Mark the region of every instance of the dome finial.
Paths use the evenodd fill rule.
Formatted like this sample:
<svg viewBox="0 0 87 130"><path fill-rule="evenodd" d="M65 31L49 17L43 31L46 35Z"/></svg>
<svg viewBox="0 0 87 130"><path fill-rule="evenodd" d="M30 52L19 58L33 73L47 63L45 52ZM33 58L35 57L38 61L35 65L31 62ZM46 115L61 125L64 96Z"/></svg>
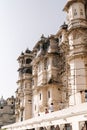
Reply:
<svg viewBox="0 0 87 130"><path fill-rule="evenodd" d="M27 46L27 50L26 48L25 53L31 53L31 52L28 48Z"/></svg>
<svg viewBox="0 0 87 130"><path fill-rule="evenodd" d="M22 50L21 55L24 55L23 51Z"/></svg>

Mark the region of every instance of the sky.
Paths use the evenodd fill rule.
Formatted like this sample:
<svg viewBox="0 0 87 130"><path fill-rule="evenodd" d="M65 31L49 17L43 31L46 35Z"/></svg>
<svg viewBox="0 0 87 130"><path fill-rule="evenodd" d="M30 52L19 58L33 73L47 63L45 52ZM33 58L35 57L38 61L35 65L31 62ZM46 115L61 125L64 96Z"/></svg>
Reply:
<svg viewBox="0 0 87 130"><path fill-rule="evenodd" d="M18 86L17 87L18 74L17 69L18 71L18 64L17 59L20 54L21 54L22 50L24 52L28 47L31 51L35 45L40 38L43 33L46 37L47 37L52 34L56 34L59 29L59 28L64 22L66 18L66 14L67 13L63 12L63 8L67 1L68 0L0 0L0 97L3 96L4 98L5 99L12 96L13 94L15 97L15 92Z"/></svg>

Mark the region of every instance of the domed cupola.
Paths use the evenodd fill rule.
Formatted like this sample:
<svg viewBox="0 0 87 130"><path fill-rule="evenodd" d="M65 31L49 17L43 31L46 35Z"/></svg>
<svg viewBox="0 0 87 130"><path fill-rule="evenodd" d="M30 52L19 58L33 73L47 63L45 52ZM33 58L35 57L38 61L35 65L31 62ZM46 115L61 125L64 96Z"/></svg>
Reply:
<svg viewBox="0 0 87 130"><path fill-rule="evenodd" d="M64 21L64 24L60 26L60 29L67 29L68 27L68 26Z"/></svg>
<svg viewBox="0 0 87 130"><path fill-rule="evenodd" d="M25 53L31 53L31 51L27 48L25 51Z"/></svg>
<svg viewBox="0 0 87 130"><path fill-rule="evenodd" d="M18 72L19 70L19 79L24 77L22 76L25 74L32 74L32 69L31 64L33 56L32 55L31 50L28 49L28 48L23 52L20 53L22 54L18 57L19 67Z"/></svg>

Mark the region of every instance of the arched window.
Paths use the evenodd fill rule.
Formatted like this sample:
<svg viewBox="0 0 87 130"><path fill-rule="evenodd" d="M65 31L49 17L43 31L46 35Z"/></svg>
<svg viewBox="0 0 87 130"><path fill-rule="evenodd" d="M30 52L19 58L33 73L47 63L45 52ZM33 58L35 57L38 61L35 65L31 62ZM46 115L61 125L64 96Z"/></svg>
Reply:
<svg viewBox="0 0 87 130"><path fill-rule="evenodd" d="M65 129L63 130L72 130L72 128L71 124L65 124L65 128L64 126Z"/></svg>
<svg viewBox="0 0 87 130"><path fill-rule="evenodd" d="M33 60L29 59L26 59L26 64L32 63L30 62Z"/></svg>
<svg viewBox="0 0 87 130"><path fill-rule="evenodd" d="M31 68L29 69L30 68L25 68L23 71L23 73L32 74L32 69Z"/></svg>
<svg viewBox="0 0 87 130"><path fill-rule="evenodd" d="M55 130L55 129L54 125L50 127L50 130Z"/></svg>
<svg viewBox="0 0 87 130"><path fill-rule="evenodd" d="M30 73L30 70L28 69L26 69L26 73Z"/></svg>
<svg viewBox="0 0 87 130"><path fill-rule="evenodd" d="M58 124L55 129L56 130L60 130L60 128Z"/></svg>

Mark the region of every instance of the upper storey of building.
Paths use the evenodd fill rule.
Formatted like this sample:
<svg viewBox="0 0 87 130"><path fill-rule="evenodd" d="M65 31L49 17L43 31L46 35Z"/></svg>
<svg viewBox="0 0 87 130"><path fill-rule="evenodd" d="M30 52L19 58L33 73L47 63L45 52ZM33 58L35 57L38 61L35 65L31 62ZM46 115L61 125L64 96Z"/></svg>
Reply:
<svg viewBox="0 0 87 130"><path fill-rule="evenodd" d="M17 70L23 74L24 73L30 73L31 75L31 62L33 57L32 52L28 49L26 49L24 53L22 52L20 56L19 56L17 60L18 60L19 64L19 69Z"/></svg>
<svg viewBox="0 0 87 130"><path fill-rule="evenodd" d="M85 0L68 0L64 8L64 11L68 12L67 13L67 19L68 25L68 29L71 29L73 27L82 27L86 28L87 26L87 1Z"/></svg>
<svg viewBox="0 0 87 130"><path fill-rule="evenodd" d="M31 51L27 48L24 53L23 51L20 56L19 56L17 60L18 60L19 66L18 70L19 76L17 84L18 83L20 82L27 77L31 76L29 77L31 77L32 73L32 68L31 64L33 57L32 51Z"/></svg>
<svg viewBox="0 0 87 130"><path fill-rule="evenodd" d="M58 53L58 40L57 42L58 38L55 38L54 35L48 36L50 37L45 37L43 34L40 39L36 44L33 49L34 59L34 61L38 62L38 60L42 60L40 59L44 57L44 55L49 56L46 54L52 54L56 53L54 54Z"/></svg>

